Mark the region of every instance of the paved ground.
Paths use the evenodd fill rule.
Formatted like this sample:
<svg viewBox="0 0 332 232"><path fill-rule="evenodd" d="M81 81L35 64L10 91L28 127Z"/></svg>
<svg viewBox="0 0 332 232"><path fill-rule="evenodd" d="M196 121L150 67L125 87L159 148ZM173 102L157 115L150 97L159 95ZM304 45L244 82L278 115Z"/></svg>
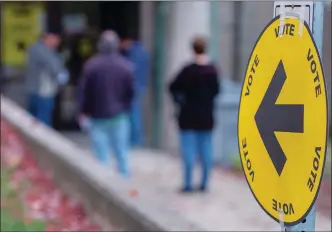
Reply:
<svg viewBox="0 0 332 232"><path fill-rule="evenodd" d="M133 187L139 198L149 199L161 209L166 209L196 224L205 230L211 231L224 230L242 230L251 231L255 230L276 231L280 230L279 225L271 219L263 212L255 201L247 185L243 179L232 174L222 171L215 172L212 178L212 189L208 194L204 195L187 196L179 195L176 191L179 186L179 182L181 174L179 164L177 160L169 156L153 152L149 150L132 151L132 168L134 178L131 180ZM331 231L331 219L324 215L318 213L316 229L319 231ZM82 149L89 149L89 143L86 137L80 134L74 133L66 133L65 135L79 144Z"/></svg>

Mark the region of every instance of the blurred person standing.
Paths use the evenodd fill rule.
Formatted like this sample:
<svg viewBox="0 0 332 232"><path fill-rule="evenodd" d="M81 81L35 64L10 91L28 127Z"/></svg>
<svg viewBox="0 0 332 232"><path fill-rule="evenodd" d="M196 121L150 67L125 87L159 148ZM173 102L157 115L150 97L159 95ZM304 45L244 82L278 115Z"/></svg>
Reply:
<svg viewBox="0 0 332 232"><path fill-rule="evenodd" d="M59 35L52 33L46 33L34 44L29 48L27 56L26 83L26 89L28 97L28 111L35 117L48 126L52 126L52 115L55 101L55 97L58 91L59 84L65 84L68 79L68 73L64 67L64 63L60 55L57 51L57 49L61 41Z"/></svg>
<svg viewBox="0 0 332 232"><path fill-rule="evenodd" d="M135 40L133 36L129 35L122 36L121 45L121 51L124 56L133 64L134 70L135 94L130 110L130 118L131 132L130 139L132 147L139 147L144 145L144 127L142 117L142 103L143 97L147 87L147 81L149 69L148 58L147 52L143 46L139 41Z"/></svg>
<svg viewBox="0 0 332 232"><path fill-rule="evenodd" d="M94 56L87 61L84 66L79 88L79 114L78 118L81 128L89 131L92 143L97 159L105 165L108 165L110 161L110 148L112 148L118 164L118 172L126 177L129 173L128 166L129 138L129 120L127 115L134 95L134 88L132 67L130 63L119 54L119 40L117 34L113 31L104 31L101 36L98 43L98 47L99 53Z"/></svg>
<svg viewBox="0 0 332 232"><path fill-rule="evenodd" d="M187 65L186 64L171 83L169 89L173 100L176 106L180 110L177 116L180 133L180 152L182 157L184 176L181 192L190 192L193 190L205 191L208 186L210 172L212 165L212 131L214 127L214 120L213 116L214 106L214 100L219 92L219 87L218 72L216 68L210 61L206 53L207 47L205 39L201 37L195 37L192 43L192 49L194 53L194 61ZM192 181L193 169L197 159L196 159L199 154L202 170L202 177L201 182L198 188L192 186Z"/></svg>

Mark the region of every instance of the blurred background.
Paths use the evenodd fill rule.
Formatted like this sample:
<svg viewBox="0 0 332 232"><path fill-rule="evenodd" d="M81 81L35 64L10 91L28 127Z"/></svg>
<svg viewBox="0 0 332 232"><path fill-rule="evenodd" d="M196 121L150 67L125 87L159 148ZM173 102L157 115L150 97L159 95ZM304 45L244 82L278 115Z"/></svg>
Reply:
<svg viewBox="0 0 332 232"><path fill-rule="evenodd" d="M4 94L23 106L26 101L23 87L24 83L25 57L28 48L47 28L62 34L61 54L65 57L67 67L70 72L70 82L58 93L53 119L54 128L68 134L73 138L80 132L75 120L76 108L76 89L82 66L85 60L96 52L95 44L99 34L102 30L112 28L120 34L124 31L130 31L135 34L144 45L151 58L151 68L149 78L149 88L144 100L144 119L146 143L148 147L161 149L175 155L178 149L176 127L174 120L172 105L165 88L179 68L190 58L191 52L188 43L194 35L200 34L208 36L210 40L210 55L222 71L222 93L219 98L216 112L217 118L217 126L214 137L214 156L216 162L220 162L224 165L236 165L238 156L237 141L237 113L241 85L250 53L259 34L266 24L273 17L273 2L256 2L252 1L244 2L157 2L100 2L96 1L86 2L78 2L47 1L43 2L0 2L1 22L1 51L0 55L1 67L1 75L4 81L2 85ZM331 2L326 2L324 20L323 62L327 87L331 87ZM331 100L331 88L328 93Z"/></svg>

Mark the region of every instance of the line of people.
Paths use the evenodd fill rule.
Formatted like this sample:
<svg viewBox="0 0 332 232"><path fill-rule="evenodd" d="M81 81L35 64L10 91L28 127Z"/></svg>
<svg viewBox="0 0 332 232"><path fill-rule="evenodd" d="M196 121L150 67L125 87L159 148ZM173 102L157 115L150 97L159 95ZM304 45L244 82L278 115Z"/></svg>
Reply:
<svg viewBox="0 0 332 232"><path fill-rule="evenodd" d="M55 98L61 86L65 85L69 80L69 74L66 69L64 64L64 60L57 51L61 41L60 36L56 33L51 32L43 34L37 42L30 47L27 53L27 61L26 68L25 85L27 96L27 108L30 113L48 126L52 126L52 115L55 102ZM134 72L135 80L135 96L129 112L131 132L130 136L131 142L131 146L136 147L144 146L144 133L142 123L141 110L140 106L145 92L147 88L147 79L149 67L148 60L148 55L141 43L133 39L132 35L128 34L123 37L121 41L121 51L122 55L137 67Z"/></svg>
<svg viewBox="0 0 332 232"><path fill-rule="evenodd" d="M118 173L125 177L130 176L129 163L129 153L131 146L140 146L144 145L141 112L142 97L147 87L148 65L148 56L142 45L130 36L125 37L120 40L116 32L109 30L102 33L98 42L98 53L88 60L84 65L78 89L78 121L82 129L88 131L96 157L103 165L109 165L111 148L117 160ZM206 40L199 36L192 41L193 60L182 68L169 86L169 90L177 110L176 117L180 131L180 150L183 166L183 184L180 192L191 192L195 190L203 191L207 190L212 164L212 132L214 125L213 111L215 98L219 92L219 82L217 69L206 54L207 46ZM68 75L55 49L60 43L59 37L54 34L46 34L43 38L30 48L28 57L27 84L29 96L28 109L32 115L49 125L57 86L65 84L68 79ZM200 185L196 187L192 184L193 169L196 162L198 154L202 165L202 179Z"/></svg>

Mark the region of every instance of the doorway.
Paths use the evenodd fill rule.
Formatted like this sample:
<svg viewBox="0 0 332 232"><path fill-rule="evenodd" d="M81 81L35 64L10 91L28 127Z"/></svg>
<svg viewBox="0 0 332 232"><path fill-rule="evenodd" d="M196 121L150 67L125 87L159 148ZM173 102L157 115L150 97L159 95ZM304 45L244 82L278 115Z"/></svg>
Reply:
<svg viewBox="0 0 332 232"><path fill-rule="evenodd" d="M139 37L140 28L139 21L139 14L140 2L117 2L119 1L99 2L93 1L91 2L61 2L61 13L59 17L63 17L69 14L77 14L84 15L87 23L86 30L79 33L69 34L65 34L64 40L69 41L66 49L72 54L67 61L67 68L70 72L70 80L68 85L61 90L56 99L56 104L54 112L54 128L58 130L78 130L79 128L76 121L76 112L77 100L77 87L83 66L87 58L85 57L78 57L81 55L77 52L79 44L83 40L94 41L91 43L95 45L99 33L104 30L111 29L117 32L120 37L128 33L137 38ZM91 34L91 30L95 32ZM63 26L61 31L64 31Z"/></svg>
<svg viewBox="0 0 332 232"><path fill-rule="evenodd" d="M100 22L101 30L111 29L116 31L120 36L124 35L125 33L129 33L137 38L139 37L139 6L140 2L131 2L123 1L121 2L105 1L99 3L100 15Z"/></svg>

